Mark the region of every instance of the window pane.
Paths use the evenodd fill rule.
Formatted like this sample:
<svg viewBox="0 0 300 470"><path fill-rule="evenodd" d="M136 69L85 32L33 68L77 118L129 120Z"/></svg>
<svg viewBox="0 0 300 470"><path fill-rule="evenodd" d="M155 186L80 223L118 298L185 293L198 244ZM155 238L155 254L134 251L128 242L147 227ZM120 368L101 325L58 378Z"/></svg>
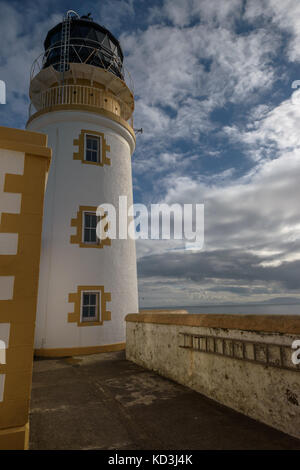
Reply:
<svg viewBox="0 0 300 470"><path fill-rule="evenodd" d="M85 307L84 305L82 312L82 316L83 318L87 318L89 315L89 307Z"/></svg>
<svg viewBox="0 0 300 470"><path fill-rule="evenodd" d="M84 232L84 242L88 242L92 241L90 239L90 231L89 229L85 229Z"/></svg>
<svg viewBox="0 0 300 470"><path fill-rule="evenodd" d="M97 151L92 150L91 153L91 161L96 162L98 161L98 155Z"/></svg>
<svg viewBox="0 0 300 470"><path fill-rule="evenodd" d="M88 149L92 149L97 150L98 146L97 148L98 142L98 138L94 137L87 136L86 141L86 146Z"/></svg>
<svg viewBox="0 0 300 470"><path fill-rule="evenodd" d="M96 230L94 229L90 231L90 241L96 243L97 239L96 234Z"/></svg>
<svg viewBox="0 0 300 470"><path fill-rule="evenodd" d="M91 224L90 226L93 228L96 228L97 222L97 217L95 213L94 215L92 215L90 216Z"/></svg>
<svg viewBox="0 0 300 470"><path fill-rule="evenodd" d="M86 153L86 160L88 161L92 161L92 152L89 150L87 150Z"/></svg>
<svg viewBox="0 0 300 470"><path fill-rule="evenodd" d="M96 314L96 307L89 307L89 316L93 318L95 318Z"/></svg>
<svg viewBox="0 0 300 470"><path fill-rule="evenodd" d="M83 294L83 305L89 305L89 294Z"/></svg>
<svg viewBox="0 0 300 470"><path fill-rule="evenodd" d="M85 227L90 227L90 225L91 215L89 213L85 213Z"/></svg>
<svg viewBox="0 0 300 470"><path fill-rule="evenodd" d="M90 305L96 305L96 298L97 294L96 293L94 294L90 294Z"/></svg>

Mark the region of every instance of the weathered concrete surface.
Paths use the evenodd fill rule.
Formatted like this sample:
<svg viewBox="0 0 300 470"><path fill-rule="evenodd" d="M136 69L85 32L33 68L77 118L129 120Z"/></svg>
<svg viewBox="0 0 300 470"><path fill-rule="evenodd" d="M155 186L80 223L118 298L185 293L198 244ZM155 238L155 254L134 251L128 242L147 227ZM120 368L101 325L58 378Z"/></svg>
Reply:
<svg viewBox="0 0 300 470"><path fill-rule="evenodd" d="M30 422L30 449L39 449L191 449L300 449L299 441L220 405L189 389L146 370L126 360L123 352L117 352L67 359L35 361L34 367Z"/></svg>
<svg viewBox="0 0 300 470"><path fill-rule="evenodd" d="M165 316L161 315L160 324L157 316L148 324L146 315L128 315L127 321L126 358L165 377L187 386L208 397L224 405L286 433L300 439L300 372L291 361L292 351L291 345L297 336L288 334L253 331L225 328L212 328L200 326L188 326L184 325L185 318L190 322L188 315L179 315L182 324L178 324L174 315L175 324L164 324ZM266 345L270 345L269 356L273 355L272 351L273 345L285 345L284 363L293 370L269 366L265 362L259 363L233 358L228 355L204 352L197 350L182 348L182 333L196 335L228 339ZM190 315L196 325L202 320L203 314L197 320L198 315ZM250 357L250 352L246 346L245 355ZM219 345L222 352L222 340ZM259 356L258 360L266 360ZM244 320L237 318L236 322ZM213 323L213 316L209 321Z"/></svg>

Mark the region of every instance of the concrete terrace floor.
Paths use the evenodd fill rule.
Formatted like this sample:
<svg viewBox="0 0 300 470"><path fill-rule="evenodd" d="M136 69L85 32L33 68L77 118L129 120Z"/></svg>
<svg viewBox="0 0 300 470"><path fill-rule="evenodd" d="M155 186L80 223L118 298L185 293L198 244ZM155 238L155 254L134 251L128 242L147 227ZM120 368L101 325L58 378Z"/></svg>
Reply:
<svg viewBox="0 0 300 470"><path fill-rule="evenodd" d="M220 405L187 388L144 369L126 360L124 352L115 352L74 358L38 360L34 363L33 385L31 402L30 427L30 449L72 449L149 450L241 449L300 449L299 441Z"/></svg>

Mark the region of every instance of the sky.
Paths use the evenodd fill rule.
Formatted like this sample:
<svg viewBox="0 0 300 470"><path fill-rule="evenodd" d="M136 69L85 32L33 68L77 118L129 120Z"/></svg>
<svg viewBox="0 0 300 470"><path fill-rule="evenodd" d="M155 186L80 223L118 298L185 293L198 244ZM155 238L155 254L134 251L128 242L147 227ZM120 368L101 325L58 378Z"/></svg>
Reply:
<svg viewBox="0 0 300 470"><path fill-rule="evenodd" d="M205 206L205 243L201 252L184 251L182 242L174 240L137 240L140 306L144 307L197 305L278 301L300 301L300 125L300 89L292 87L294 81L300 80L300 0L118 0L84 1L46 0L0 1L0 79L7 83L7 104L0 107L0 125L24 128L28 114L28 89L31 63L43 52L43 41L49 29L59 22L68 9L76 10L80 15L91 12L94 20L109 29L120 41L125 57L124 62L133 80L135 97L134 128L143 128L143 135L138 134L136 150L132 158L134 202L149 205L153 203L197 203Z"/></svg>

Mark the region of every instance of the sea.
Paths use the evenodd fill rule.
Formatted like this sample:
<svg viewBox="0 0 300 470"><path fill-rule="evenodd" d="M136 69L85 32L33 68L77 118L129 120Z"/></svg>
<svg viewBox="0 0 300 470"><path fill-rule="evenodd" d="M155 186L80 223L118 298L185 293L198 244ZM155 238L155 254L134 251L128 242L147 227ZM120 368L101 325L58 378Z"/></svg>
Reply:
<svg viewBox="0 0 300 470"><path fill-rule="evenodd" d="M161 309L171 310L178 309L183 309L187 310L191 314L245 314L262 315L260 314L268 315L266 314L275 315L300 315L300 303L296 304L254 304L212 305L190 306L156 307L144 307L144 309L152 309L150 310Z"/></svg>

